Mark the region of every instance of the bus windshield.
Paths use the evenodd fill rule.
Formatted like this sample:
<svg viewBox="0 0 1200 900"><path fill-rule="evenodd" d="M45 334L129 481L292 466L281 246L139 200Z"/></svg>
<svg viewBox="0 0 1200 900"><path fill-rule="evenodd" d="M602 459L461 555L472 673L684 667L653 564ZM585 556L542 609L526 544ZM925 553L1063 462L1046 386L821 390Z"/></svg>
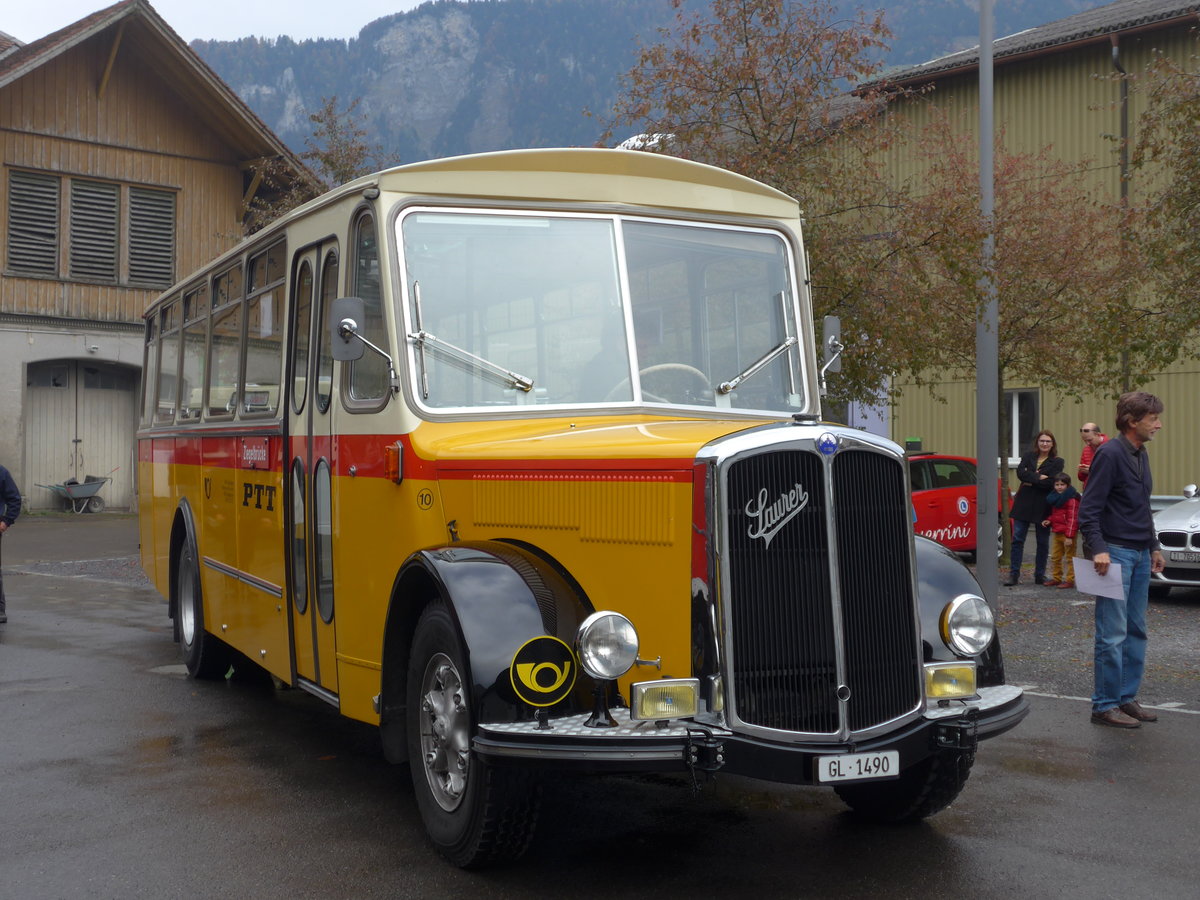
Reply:
<svg viewBox="0 0 1200 900"><path fill-rule="evenodd" d="M560 406L667 405L791 414L804 403L792 249L781 234L767 230L612 216L424 209L410 211L399 220L407 339L418 402L436 410L530 405Z"/></svg>

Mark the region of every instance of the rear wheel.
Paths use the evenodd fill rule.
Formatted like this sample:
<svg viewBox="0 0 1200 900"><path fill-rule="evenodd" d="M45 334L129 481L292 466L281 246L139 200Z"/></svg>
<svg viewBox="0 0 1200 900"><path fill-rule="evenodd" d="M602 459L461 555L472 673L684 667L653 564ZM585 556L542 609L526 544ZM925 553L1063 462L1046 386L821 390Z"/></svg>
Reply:
<svg viewBox="0 0 1200 900"><path fill-rule="evenodd" d="M474 729L465 656L447 607L437 602L422 612L414 636L407 677L407 736L411 774L416 799L429 839L450 862L465 868L519 858L526 850L533 833L540 804L540 788L528 770L491 767L472 753L470 744Z"/></svg>
<svg viewBox="0 0 1200 900"><path fill-rule="evenodd" d="M176 583L176 623L182 655L189 675L199 679L217 679L226 676L233 658L231 649L219 639L205 631L202 597L195 550L190 541L185 540L179 554Z"/></svg>
<svg viewBox="0 0 1200 900"><path fill-rule="evenodd" d="M885 782L849 784L835 787L836 794L857 814L872 821L895 823L914 821L928 817L948 807L958 795L967 781L975 754L963 751L953 752L946 751L937 753L902 773L897 780Z"/></svg>

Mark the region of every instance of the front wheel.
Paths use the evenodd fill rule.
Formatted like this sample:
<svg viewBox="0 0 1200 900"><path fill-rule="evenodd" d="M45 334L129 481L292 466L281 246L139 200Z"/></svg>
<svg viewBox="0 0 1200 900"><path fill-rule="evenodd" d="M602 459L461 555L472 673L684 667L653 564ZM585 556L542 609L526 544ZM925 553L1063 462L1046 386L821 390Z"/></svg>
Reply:
<svg viewBox="0 0 1200 900"><path fill-rule="evenodd" d="M835 787L835 792L858 815L876 822L898 823L914 821L928 817L948 807L958 795L967 781L974 758L974 753L962 751L945 751L936 753L902 773L898 779L885 782L848 784Z"/></svg>
<svg viewBox="0 0 1200 900"><path fill-rule="evenodd" d="M527 770L494 768L474 755L470 747L474 726L470 705L471 693L464 653L448 609L438 602L423 611L414 635L407 676L407 738L412 779L417 805L430 840L449 861L460 867L469 868L518 858L525 852L532 837L540 804L540 788Z"/></svg>

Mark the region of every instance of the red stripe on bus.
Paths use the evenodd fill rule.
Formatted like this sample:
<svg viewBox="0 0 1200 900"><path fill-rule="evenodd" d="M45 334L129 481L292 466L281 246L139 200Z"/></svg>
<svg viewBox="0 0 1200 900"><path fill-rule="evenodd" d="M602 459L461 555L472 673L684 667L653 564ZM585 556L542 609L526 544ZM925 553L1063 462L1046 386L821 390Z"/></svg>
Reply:
<svg viewBox="0 0 1200 900"><path fill-rule="evenodd" d="M385 448L398 440L402 444L404 476L422 480L467 480L479 478L500 480L645 481L692 482L694 460L665 458L537 460L511 459L469 459L435 462L421 458L413 448L409 436L370 435L316 436L313 443L313 458L336 459L336 475L343 476L385 478ZM283 439L276 435L255 434L244 436L218 435L164 436L142 437L138 444L138 461L282 473L285 469ZM307 456L306 438L298 435L288 438L287 459Z"/></svg>

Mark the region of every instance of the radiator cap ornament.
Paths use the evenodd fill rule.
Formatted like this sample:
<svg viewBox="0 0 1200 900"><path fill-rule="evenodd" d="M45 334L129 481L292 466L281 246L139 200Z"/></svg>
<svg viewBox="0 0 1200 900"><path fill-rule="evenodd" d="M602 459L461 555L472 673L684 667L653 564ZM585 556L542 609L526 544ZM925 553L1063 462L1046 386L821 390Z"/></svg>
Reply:
<svg viewBox="0 0 1200 900"><path fill-rule="evenodd" d="M830 456L836 452L840 443L839 438L831 433L826 432L819 437L817 441L817 446L819 450L823 455Z"/></svg>

